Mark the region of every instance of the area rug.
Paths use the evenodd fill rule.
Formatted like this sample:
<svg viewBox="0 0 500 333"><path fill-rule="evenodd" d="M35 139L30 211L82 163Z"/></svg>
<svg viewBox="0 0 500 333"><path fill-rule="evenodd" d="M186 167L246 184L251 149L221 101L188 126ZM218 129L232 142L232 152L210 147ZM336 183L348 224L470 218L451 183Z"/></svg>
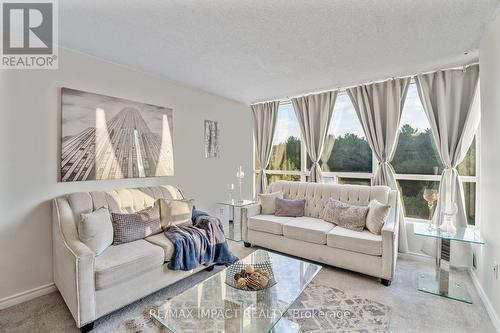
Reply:
<svg viewBox="0 0 500 333"><path fill-rule="evenodd" d="M340 290L334 288L328 287L312 282L305 290L287 313L286 318L299 324L302 332L316 333L325 332L388 332L391 312L391 307L368 299L357 296L349 295Z"/></svg>
<svg viewBox="0 0 500 333"><path fill-rule="evenodd" d="M340 290L312 282L305 290L285 315L289 320L297 322L301 327L302 332L314 333L319 332L388 332L391 313L391 307L365 298L345 293ZM63 333L79 332L62 298L57 291L25 303L0 311L0 332L19 333L33 332L44 333L65 332ZM155 309L162 303L216 273L223 268L217 268L212 272L203 271L180 281L96 321L93 333L149 333L156 332L161 333L168 332L154 320L150 318L150 310Z"/></svg>
<svg viewBox="0 0 500 333"><path fill-rule="evenodd" d="M388 332L391 312L391 307L362 297L349 295L340 290L312 282L304 291L297 301L293 304L285 316L286 318L299 324L302 332L317 333L322 332L357 332L370 333ZM96 326L96 331L101 332L115 332L132 333L167 332L158 323L149 316L150 311L160 305L162 300L149 304L142 303L141 311L135 316L128 317L120 322L118 326L110 325L109 316L107 321L100 323Z"/></svg>

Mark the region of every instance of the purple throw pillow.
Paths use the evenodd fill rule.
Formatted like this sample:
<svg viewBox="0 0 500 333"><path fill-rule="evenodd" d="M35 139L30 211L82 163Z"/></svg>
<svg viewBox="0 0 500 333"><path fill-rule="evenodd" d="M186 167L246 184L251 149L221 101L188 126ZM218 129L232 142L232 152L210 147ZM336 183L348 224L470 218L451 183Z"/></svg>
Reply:
<svg viewBox="0 0 500 333"><path fill-rule="evenodd" d="M275 215L277 216L296 217L300 217L304 216L305 204L305 199L297 200L284 199L276 198L276 210Z"/></svg>

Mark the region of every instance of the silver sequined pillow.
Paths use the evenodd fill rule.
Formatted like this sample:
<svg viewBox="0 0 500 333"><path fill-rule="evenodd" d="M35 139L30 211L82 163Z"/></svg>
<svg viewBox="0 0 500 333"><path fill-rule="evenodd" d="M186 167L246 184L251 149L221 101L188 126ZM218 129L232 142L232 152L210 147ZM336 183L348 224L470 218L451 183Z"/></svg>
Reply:
<svg viewBox="0 0 500 333"><path fill-rule="evenodd" d="M353 205L349 204L330 198L327 202L324 209L323 214L323 218L325 221L333 223L341 227L352 230L357 231L363 231L365 227L366 222L366 218L369 208L367 207Z"/></svg>
<svg viewBox="0 0 500 333"><path fill-rule="evenodd" d="M162 231L160 220L160 213L158 207L149 207L133 214L117 213L112 212L111 215L113 227L113 245L116 245L134 241L159 233Z"/></svg>

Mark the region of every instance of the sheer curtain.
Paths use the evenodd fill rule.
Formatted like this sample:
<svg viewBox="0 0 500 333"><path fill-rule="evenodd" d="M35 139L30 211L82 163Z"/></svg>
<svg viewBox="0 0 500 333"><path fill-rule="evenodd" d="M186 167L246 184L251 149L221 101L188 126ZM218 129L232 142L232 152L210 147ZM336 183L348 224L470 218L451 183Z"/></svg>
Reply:
<svg viewBox="0 0 500 333"><path fill-rule="evenodd" d="M463 187L456 167L463 161L472 143L480 121L480 109L473 106L478 84L479 72L479 65L474 65L462 70L453 70L439 71L432 73L417 75L416 79L419 96L429 121L438 153L445 168L441 176L439 191L439 196L433 219L437 225L440 221L442 208L450 205L457 204L456 227L467 227L467 222ZM469 266L471 261L471 254L470 247L452 241L452 264L456 266Z"/></svg>
<svg viewBox="0 0 500 333"><path fill-rule="evenodd" d="M272 146L278 113L279 103L278 101L274 102L270 102L251 105L253 120L253 126L256 152L256 156L260 167L257 184L257 193L263 193L267 186L267 179L265 175L265 170L269 163L271 155Z"/></svg>
<svg viewBox="0 0 500 333"><path fill-rule="evenodd" d="M322 155L321 156L320 161L322 162L322 166L321 167L322 171L327 172L331 171L328 165L328 162L332 154L334 145L335 145L335 137L332 135L327 135L324 146Z"/></svg>
<svg viewBox="0 0 500 333"><path fill-rule="evenodd" d="M302 135L308 154L312 161L310 182L322 182L322 177L319 162L322 155L329 126L332 116L337 95L337 91L332 91L328 92L304 96L292 99L294 110L298 120Z"/></svg>
<svg viewBox="0 0 500 333"><path fill-rule="evenodd" d="M394 170L391 164L395 151L399 134L399 128L401 116L410 81L410 78L400 78L359 86L347 89L347 92L353 104L368 142L378 162L378 166L373 179L373 185L386 185L397 191L399 189L395 178ZM399 199L399 252L408 252L408 242L403 208Z"/></svg>

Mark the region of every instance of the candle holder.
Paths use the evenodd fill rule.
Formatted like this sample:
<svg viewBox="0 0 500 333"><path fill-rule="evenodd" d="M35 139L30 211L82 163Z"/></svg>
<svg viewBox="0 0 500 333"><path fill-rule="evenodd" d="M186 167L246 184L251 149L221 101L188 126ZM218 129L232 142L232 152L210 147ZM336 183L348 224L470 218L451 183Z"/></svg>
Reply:
<svg viewBox="0 0 500 333"><path fill-rule="evenodd" d="M236 176L238 180L239 188L239 192L238 201L239 203L243 202L242 193L242 186L243 180L245 175L243 171L242 166L239 166Z"/></svg>
<svg viewBox="0 0 500 333"><path fill-rule="evenodd" d="M227 184L228 196L229 202L233 202L234 198L233 199L233 194L235 187L233 183L229 184Z"/></svg>
<svg viewBox="0 0 500 333"><path fill-rule="evenodd" d="M456 203L452 203L448 205L445 205L441 211L442 215L442 220L439 229L443 234L448 236L452 236L456 234L456 230L455 221L458 210Z"/></svg>

